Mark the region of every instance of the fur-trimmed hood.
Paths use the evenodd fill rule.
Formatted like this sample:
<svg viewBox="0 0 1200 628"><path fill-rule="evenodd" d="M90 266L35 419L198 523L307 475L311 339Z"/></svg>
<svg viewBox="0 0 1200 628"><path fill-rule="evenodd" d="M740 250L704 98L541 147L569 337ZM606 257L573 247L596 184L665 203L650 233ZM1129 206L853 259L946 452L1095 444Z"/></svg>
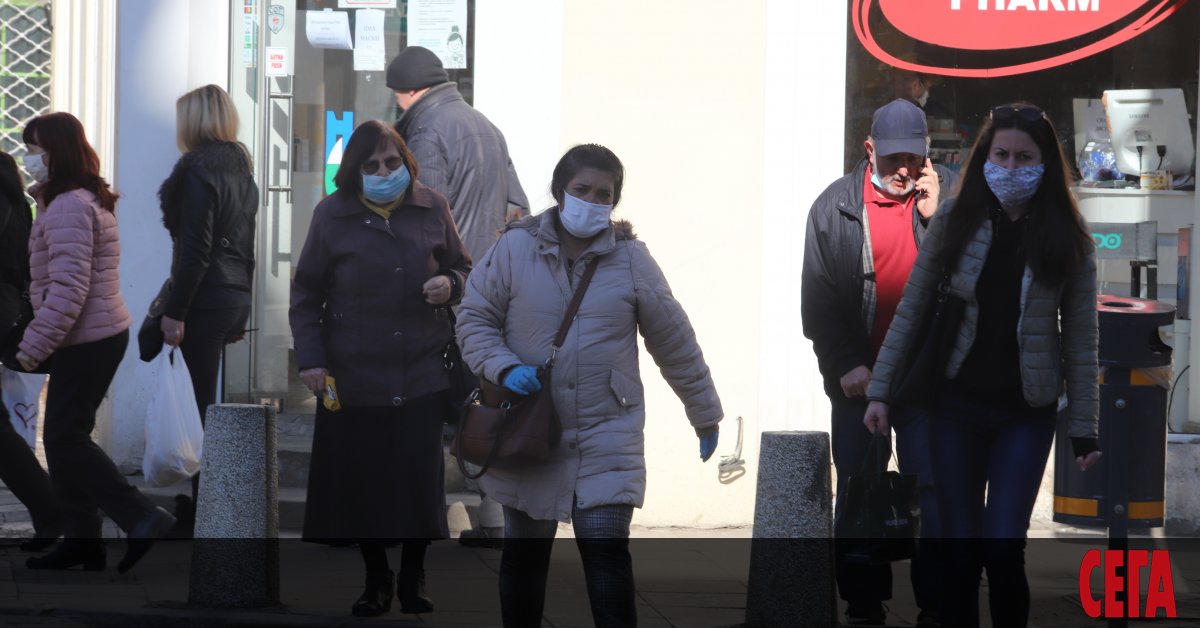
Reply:
<svg viewBox="0 0 1200 628"><path fill-rule="evenodd" d="M527 216L510 222L506 224L504 231L519 229L529 232L533 237L556 243L558 242L559 212L559 207L555 206L539 214ZM622 220L611 221L609 226L596 237L601 239L607 237L605 233L610 233L614 241L629 240L636 240L637 236L630 221Z"/></svg>
<svg viewBox="0 0 1200 628"><path fill-rule="evenodd" d="M173 237L177 235L182 204L181 196L188 173L194 174L211 187L217 188L219 179L227 177L253 176L247 150L241 143L231 142L210 142L185 153L178 160L169 176L163 183L158 192L164 225Z"/></svg>

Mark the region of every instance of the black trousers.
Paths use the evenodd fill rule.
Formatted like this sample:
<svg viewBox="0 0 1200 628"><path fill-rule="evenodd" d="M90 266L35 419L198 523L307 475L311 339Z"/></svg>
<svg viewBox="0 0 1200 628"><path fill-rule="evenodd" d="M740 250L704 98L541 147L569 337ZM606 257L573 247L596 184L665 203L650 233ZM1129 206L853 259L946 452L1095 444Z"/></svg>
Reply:
<svg viewBox="0 0 1200 628"><path fill-rule="evenodd" d="M97 509L102 509L126 533L154 510L154 505L124 478L110 458L91 438L97 410L107 391L125 351L129 335L127 330L114 336L95 342L61 348L55 353L51 367L45 414L44 443L51 482L65 515L65 535L69 538L100 538L101 520Z"/></svg>
<svg viewBox="0 0 1200 628"><path fill-rule="evenodd" d="M226 344L234 341L244 330L250 314L250 306L240 306L232 308L206 309L189 309L184 328L184 339L180 346L191 379L202 424L206 419L206 408L216 402L217 388L222 352ZM192 492L193 502L197 498L199 477L198 473L192 480Z"/></svg>
<svg viewBox="0 0 1200 628"><path fill-rule="evenodd" d="M5 406L0 403L0 479L25 506L29 511L36 535L40 537L55 537L62 533L64 523L61 509L56 498L49 476L38 461L33 451L12 426L10 416Z"/></svg>

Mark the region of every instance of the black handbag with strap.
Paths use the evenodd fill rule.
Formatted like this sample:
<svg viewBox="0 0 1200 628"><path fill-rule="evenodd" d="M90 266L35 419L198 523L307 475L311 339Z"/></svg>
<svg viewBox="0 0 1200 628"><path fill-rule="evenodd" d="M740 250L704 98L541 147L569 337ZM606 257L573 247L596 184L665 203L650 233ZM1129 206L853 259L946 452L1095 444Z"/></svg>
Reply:
<svg viewBox="0 0 1200 628"><path fill-rule="evenodd" d="M452 425L458 425L465 407L472 393L479 385L479 379L467 366L463 360L457 337L455 313L450 306L444 306L445 314L449 322L451 332L451 336L442 353L443 366L447 373L449 380L449 385L445 423Z"/></svg>
<svg viewBox="0 0 1200 628"><path fill-rule="evenodd" d="M161 287L159 293L152 302L137 334L137 339L140 359L145 362L151 362L161 351L165 341L161 326L162 320L170 294L172 281L169 277Z"/></svg>
<svg viewBox="0 0 1200 628"><path fill-rule="evenodd" d="M878 432L873 437L859 473L848 478L846 494L837 496L839 501L845 500L842 515L838 519L835 531L839 560L855 564L883 564L913 558L916 552L916 540L920 532L920 515L917 476L886 470L886 463L890 456L891 443L888 436Z"/></svg>
<svg viewBox="0 0 1200 628"><path fill-rule="evenodd" d="M553 405L551 385L553 366L598 265L594 259L585 271L567 309L551 348L551 354L543 366L538 368L540 391L527 395L519 395L482 377L479 386L467 400L451 450L463 475L472 480L483 476L491 466L509 467L533 464L548 460L562 438L562 426ZM471 474L466 470L466 461L481 466L479 473Z"/></svg>
<svg viewBox="0 0 1200 628"><path fill-rule="evenodd" d="M964 300L952 294L950 290L950 274L947 270L942 276L931 307L926 307L918 328L909 340L908 349L897 365L890 387L889 401L894 404L912 408L929 408L935 403L945 378L945 370L955 346L966 305Z"/></svg>

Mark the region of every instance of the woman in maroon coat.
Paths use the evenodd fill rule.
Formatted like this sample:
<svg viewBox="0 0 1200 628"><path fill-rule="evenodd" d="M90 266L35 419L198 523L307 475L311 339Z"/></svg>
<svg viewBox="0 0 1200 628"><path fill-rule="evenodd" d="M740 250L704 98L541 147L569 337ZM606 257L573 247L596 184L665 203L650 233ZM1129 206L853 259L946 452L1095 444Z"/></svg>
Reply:
<svg viewBox="0 0 1200 628"><path fill-rule="evenodd" d="M428 539L447 538L441 436L449 379L441 357L452 332L443 307L458 301L472 261L460 240L445 197L417 181L417 163L399 135L383 122L367 121L353 132L335 179L337 191L317 205L297 266L292 289L290 319L301 380L323 401L318 404L303 538L319 542L358 542L366 565L366 590L352 608L356 616L376 616L390 610L393 577L384 548L403 540L403 551L396 589L404 613L430 613L434 606L424 594L423 560Z"/></svg>

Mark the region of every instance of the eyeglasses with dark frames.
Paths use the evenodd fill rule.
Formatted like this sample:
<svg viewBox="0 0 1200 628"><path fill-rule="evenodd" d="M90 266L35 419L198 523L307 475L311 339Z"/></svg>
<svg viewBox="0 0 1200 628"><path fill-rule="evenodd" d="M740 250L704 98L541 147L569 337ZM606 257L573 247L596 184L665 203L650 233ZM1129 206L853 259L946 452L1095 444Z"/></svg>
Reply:
<svg viewBox="0 0 1200 628"><path fill-rule="evenodd" d="M1029 122L1035 122L1042 119L1046 119L1044 111L1036 106L1030 105L1002 105L993 108L989 115L990 119L994 121L1003 121L1017 117Z"/></svg>
<svg viewBox="0 0 1200 628"><path fill-rule="evenodd" d="M381 162L376 159L371 159L364 162L360 168L361 173L367 175L374 175L379 171ZM400 169L404 164L402 157L389 157L381 163L390 172L394 172Z"/></svg>

